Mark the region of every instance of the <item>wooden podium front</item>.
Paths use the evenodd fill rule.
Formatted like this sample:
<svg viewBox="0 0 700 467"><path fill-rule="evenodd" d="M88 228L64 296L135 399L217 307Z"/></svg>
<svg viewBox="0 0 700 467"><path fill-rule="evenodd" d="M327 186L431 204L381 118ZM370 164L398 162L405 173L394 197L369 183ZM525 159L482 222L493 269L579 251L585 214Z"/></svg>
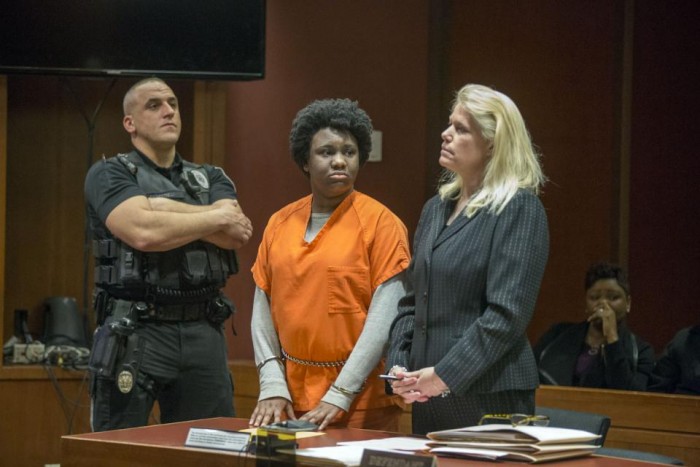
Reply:
<svg viewBox="0 0 700 467"><path fill-rule="evenodd" d="M185 447L185 442L190 428L198 428L228 430L239 430L248 428L248 420L231 418L213 418L200 420L86 434L63 436L61 440L61 467L162 467L189 465L200 467L236 467L253 466L263 460L249 454L218 450L213 450ZM298 439L299 448L332 446L341 441L349 441L381 438L401 435L394 433L347 428L343 429L329 429L320 436ZM633 467L658 466L658 464L599 456L591 456L582 458L548 463L547 466L588 467ZM438 466L443 467L493 466L495 462L438 458Z"/></svg>

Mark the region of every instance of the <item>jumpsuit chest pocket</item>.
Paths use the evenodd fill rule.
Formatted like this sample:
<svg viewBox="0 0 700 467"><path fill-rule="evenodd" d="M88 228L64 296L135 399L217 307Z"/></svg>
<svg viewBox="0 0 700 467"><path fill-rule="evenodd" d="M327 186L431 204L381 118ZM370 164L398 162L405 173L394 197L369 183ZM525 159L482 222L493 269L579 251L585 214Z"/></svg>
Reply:
<svg viewBox="0 0 700 467"><path fill-rule="evenodd" d="M328 303L328 314L353 313L358 313L362 312L368 308L371 296L371 292L369 272L368 268L359 266L354 267L350 266L345 267L341 266L328 266L327 271Z"/></svg>

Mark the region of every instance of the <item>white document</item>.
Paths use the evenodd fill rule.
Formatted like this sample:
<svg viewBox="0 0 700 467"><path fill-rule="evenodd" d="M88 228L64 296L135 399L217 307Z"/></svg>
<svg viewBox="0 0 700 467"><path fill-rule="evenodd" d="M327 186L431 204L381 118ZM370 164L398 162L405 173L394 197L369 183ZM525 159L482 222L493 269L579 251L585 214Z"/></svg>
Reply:
<svg viewBox="0 0 700 467"><path fill-rule="evenodd" d="M295 456L299 460L306 461L303 463L318 464L336 464L351 467L360 466L364 448L357 446L331 446L329 447L324 447L297 449L295 450L279 449L278 452Z"/></svg>
<svg viewBox="0 0 700 467"><path fill-rule="evenodd" d="M531 463L535 463L546 462L554 460L578 457L589 455L595 450L595 446L589 446L589 449L562 451L547 453L530 453L468 448L444 447L433 448L430 452L439 456L480 459L497 460L507 460Z"/></svg>
<svg viewBox="0 0 700 467"><path fill-rule="evenodd" d="M514 426L503 424L488 424L455 429L431 432L427 436L431 439L438 442L449 441L466 441L501 442L535 444L539 445L565 443L569 444L576 443L585 443L599 438L600 436L586 431L553 427L529 426Z"/></svg>
<svg viewBox="0 0 700 467"><path fill-rule="evenodd" d="M211 429L195 428L190 428L187 438L184 446L244 452L247 448L250 438L250 434L233 431Z"/></svg>
<svg viewBox="0 0 700 467"><path fill-rule="evenodd" d="M429 449L430 440L424 438L406 437L394 437L390 438L353 441L338 442L338 445L355 446L369 449L378 450L403 451L420 451Z"/></svg>
<svg viewBox="0 0 700 467"><path fill-rule="evenodd" d="M599 446L587 444L548 444L542 445L536 444L485 442L469 442L451 441L449 442L433 442L429 443L431 448L451 447L454 448L469 448L504 451L510 451L532 453L548 453L564 451L585 450L597 450Z"/></svg>

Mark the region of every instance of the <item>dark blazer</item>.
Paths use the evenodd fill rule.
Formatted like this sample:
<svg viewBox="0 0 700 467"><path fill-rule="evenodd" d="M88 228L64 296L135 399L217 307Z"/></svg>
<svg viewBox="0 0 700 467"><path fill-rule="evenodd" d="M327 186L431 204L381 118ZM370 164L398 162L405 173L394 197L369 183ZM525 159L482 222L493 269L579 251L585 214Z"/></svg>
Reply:
<svg viewBox="0 0 700 467"><path fill-rule="evenodd" d="M678 332L664 350L653 371L649 387L649 391L655 391L693 395L700 395L700 324L692 327L685 328Z"/></svg>
<svg viewBox="0 0 700 467"><path fill-rule="evenodd" d="M543 384L643 391L647 389L647 384L654 365L654 352L651 346L630 332L623 322L618 325L619 341L606 345L589 370L580 377L579 381L574 381L574 373L578 357L586 350L585 341L589 322L580 323L559 323L553 326L539 339L534 348L535 355L537 359L541 383Z"/></svg>
<svg viewBox="0 0 700 467"><path fill-rule="evenodd" d="M392 326L390 347L387 361L389 365L401 365L413 370L432 366L456 397L465 397L470 393L487 393L510 390L533 390L538 386L537 367L525 332L533 313L548 255L549 237L545 211L538 197L527 190L519 190L499 215L480 210L471 219L460 215L449 227L445 224L455 204L435 196L424 206L414 239L414 254L409 270L408 294L399 302L399 313Z"/></svg>

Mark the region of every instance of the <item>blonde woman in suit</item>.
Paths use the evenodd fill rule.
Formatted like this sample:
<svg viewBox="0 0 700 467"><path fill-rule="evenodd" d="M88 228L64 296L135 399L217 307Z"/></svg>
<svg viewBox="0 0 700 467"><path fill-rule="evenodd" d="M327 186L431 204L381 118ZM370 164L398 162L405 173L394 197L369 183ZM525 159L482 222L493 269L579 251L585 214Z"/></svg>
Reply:
<svg viewBox="0 0 700 467"><path fill-rule="evenodd" d="M521 114L510 98L488 87L469 83L457 92L447 128L443 132L439 163L445 170L438 194L425 203L414 239L414 255L409 270L409 291L399 302L399 313L391 327L387 370L401 379L391 384L392 391L413 406L413 431L416 435L438 430L477 424L483 415L497 413L534 413L536 388L538 384L537 367L525 332L533 313L548 255L549 236L545 211L537 195L545 179Z"/></svg>

